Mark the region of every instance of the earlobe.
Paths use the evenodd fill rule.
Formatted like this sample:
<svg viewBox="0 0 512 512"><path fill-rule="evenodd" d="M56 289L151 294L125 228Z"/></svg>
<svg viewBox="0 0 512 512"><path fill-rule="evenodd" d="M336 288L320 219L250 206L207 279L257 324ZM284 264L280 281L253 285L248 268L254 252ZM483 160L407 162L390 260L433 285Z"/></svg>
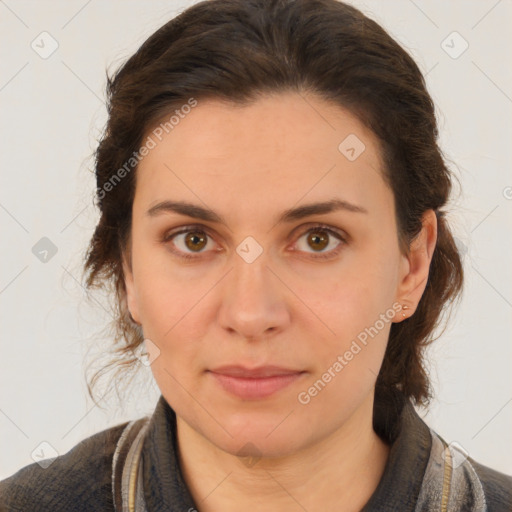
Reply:
<svg viewBox="0 0 512 512"><path fill-rule="evenodd" d="M437 238L437 217L435 211L431 209L423 213L422 222L422 228L420 232L412 241L410 245L408 254L404 255L406 270L400 281L397 293L397 300L401 303L403 312L399 317L399 321L404 320L413 315L416 308L421 299L427 284L430 267L436 244Z"/></svg>

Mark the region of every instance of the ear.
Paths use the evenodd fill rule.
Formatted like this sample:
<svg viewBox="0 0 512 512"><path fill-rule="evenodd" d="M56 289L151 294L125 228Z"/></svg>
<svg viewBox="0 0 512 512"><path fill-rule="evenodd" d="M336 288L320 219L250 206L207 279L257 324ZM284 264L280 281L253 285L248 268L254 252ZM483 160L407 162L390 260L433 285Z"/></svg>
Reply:
<svg viewBox="0 0 512 512"><path fill-rule="evenodd" d="M123 252L122 259L122 265L124 278L124 282L126 291L126 301L129 312L132 318L137 324L141 325L138 307L137 295L135 289L134 281L130 256L128 254L128 262L125 254Z"/></svg>
<svg viewBox="0 0 512 512"><path fill-rule="evenodd" d="M401 263L400 278L397 291L397 301L401 304L405 311L398 316L397 321L401 321L411 316L414 312L425 290L429 273L430 265L436 244L437 238L437 218L434 210L430 209L425 212L422 217L422 229L415 238L411 241L408 253L404 255Z"/></svg>

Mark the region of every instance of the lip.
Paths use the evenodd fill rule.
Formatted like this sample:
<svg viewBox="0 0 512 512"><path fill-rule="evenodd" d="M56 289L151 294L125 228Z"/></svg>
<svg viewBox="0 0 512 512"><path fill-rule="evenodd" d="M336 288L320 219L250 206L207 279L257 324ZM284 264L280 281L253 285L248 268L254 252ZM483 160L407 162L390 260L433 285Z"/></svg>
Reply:
<svg viewBox="0 0 512 512"><path fill-rule="evenodd" d="M223 389L243 399L261 399L270 396L288 386L301 377L307 372L274 366L267 366L251 369L239 366L225 366L208 371Z"/></svg>

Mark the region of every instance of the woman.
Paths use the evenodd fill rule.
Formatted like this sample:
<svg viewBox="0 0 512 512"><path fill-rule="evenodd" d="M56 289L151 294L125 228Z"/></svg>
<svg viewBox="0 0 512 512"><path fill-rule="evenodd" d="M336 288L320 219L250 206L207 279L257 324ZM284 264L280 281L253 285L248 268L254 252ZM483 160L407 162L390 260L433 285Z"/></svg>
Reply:
<svg viewBox="0 0 512 512"><path fill-rule="evenodd" d="M118 305L119 363L136 363L140 359L150 366L162 395L152 416L110 428L87 439L43 469L35 463L0 483L0 501L6 510L60 510L339 511L503 511L512 508L512 478L479 464L431 430L416 413L413 404L426 405L431 395L423 354L443 311L459 296L463 281L462 264L443 211L450 194L451 178L438 145L434 107L416 63L381 27L354 8L335 0L211 0L194 5L154 33L109 81L109 121L96 153L97 198L101 216L90 244L85 267L89 287L114 284Z"/></svg>

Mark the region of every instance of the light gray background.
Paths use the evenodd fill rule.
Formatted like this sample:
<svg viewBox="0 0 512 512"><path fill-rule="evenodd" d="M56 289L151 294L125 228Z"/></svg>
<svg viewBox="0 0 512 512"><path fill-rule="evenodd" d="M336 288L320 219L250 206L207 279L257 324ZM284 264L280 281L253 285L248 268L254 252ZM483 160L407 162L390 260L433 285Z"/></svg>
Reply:
<svg viewBox="0 0 512 512"><path fill-rule="evenodd" d="M142 367L140 378L121 398L120 405L112 394L103 399L106 411L94 406L87 396L84 381L84 361L110 342L98 334L108 318L106 297L95 294L88 303L80 280L82 259L98 215L91 203L95 186L91 155L105 121L104 92L106 67L117 67L157 28L192 2L169 1L73 0L46 1L0 0L0 46L1 157L0 220L2 228L0 295L2 341L0 367L0 478L6 477L42 454L51 456L50 444L60 455L86 437L105 428L153 411L159 393L148 369ZM464 258L467 276L464 298L449 328L430 350L432 378L437 395L425 420L449 442L458 442L476 460L504 472L512 473L512 409L511 354L512 313L511 232L512 227L511 122L512 101L511 32L512 6L510 0L452 1L351 1L355 5L382 24L414 57L427 77L428 87L436 104L441 133L441 145L464 188L454 199L451 218ZM44 264L31 250L42 237L48 237L59 251ZM51 40L40 35L45 30L58 42L58 49L45 60L30 46L34 40L41 53L50 49ZM470 45L458 58L451 58L464 44L455 31Z"/></svg>

